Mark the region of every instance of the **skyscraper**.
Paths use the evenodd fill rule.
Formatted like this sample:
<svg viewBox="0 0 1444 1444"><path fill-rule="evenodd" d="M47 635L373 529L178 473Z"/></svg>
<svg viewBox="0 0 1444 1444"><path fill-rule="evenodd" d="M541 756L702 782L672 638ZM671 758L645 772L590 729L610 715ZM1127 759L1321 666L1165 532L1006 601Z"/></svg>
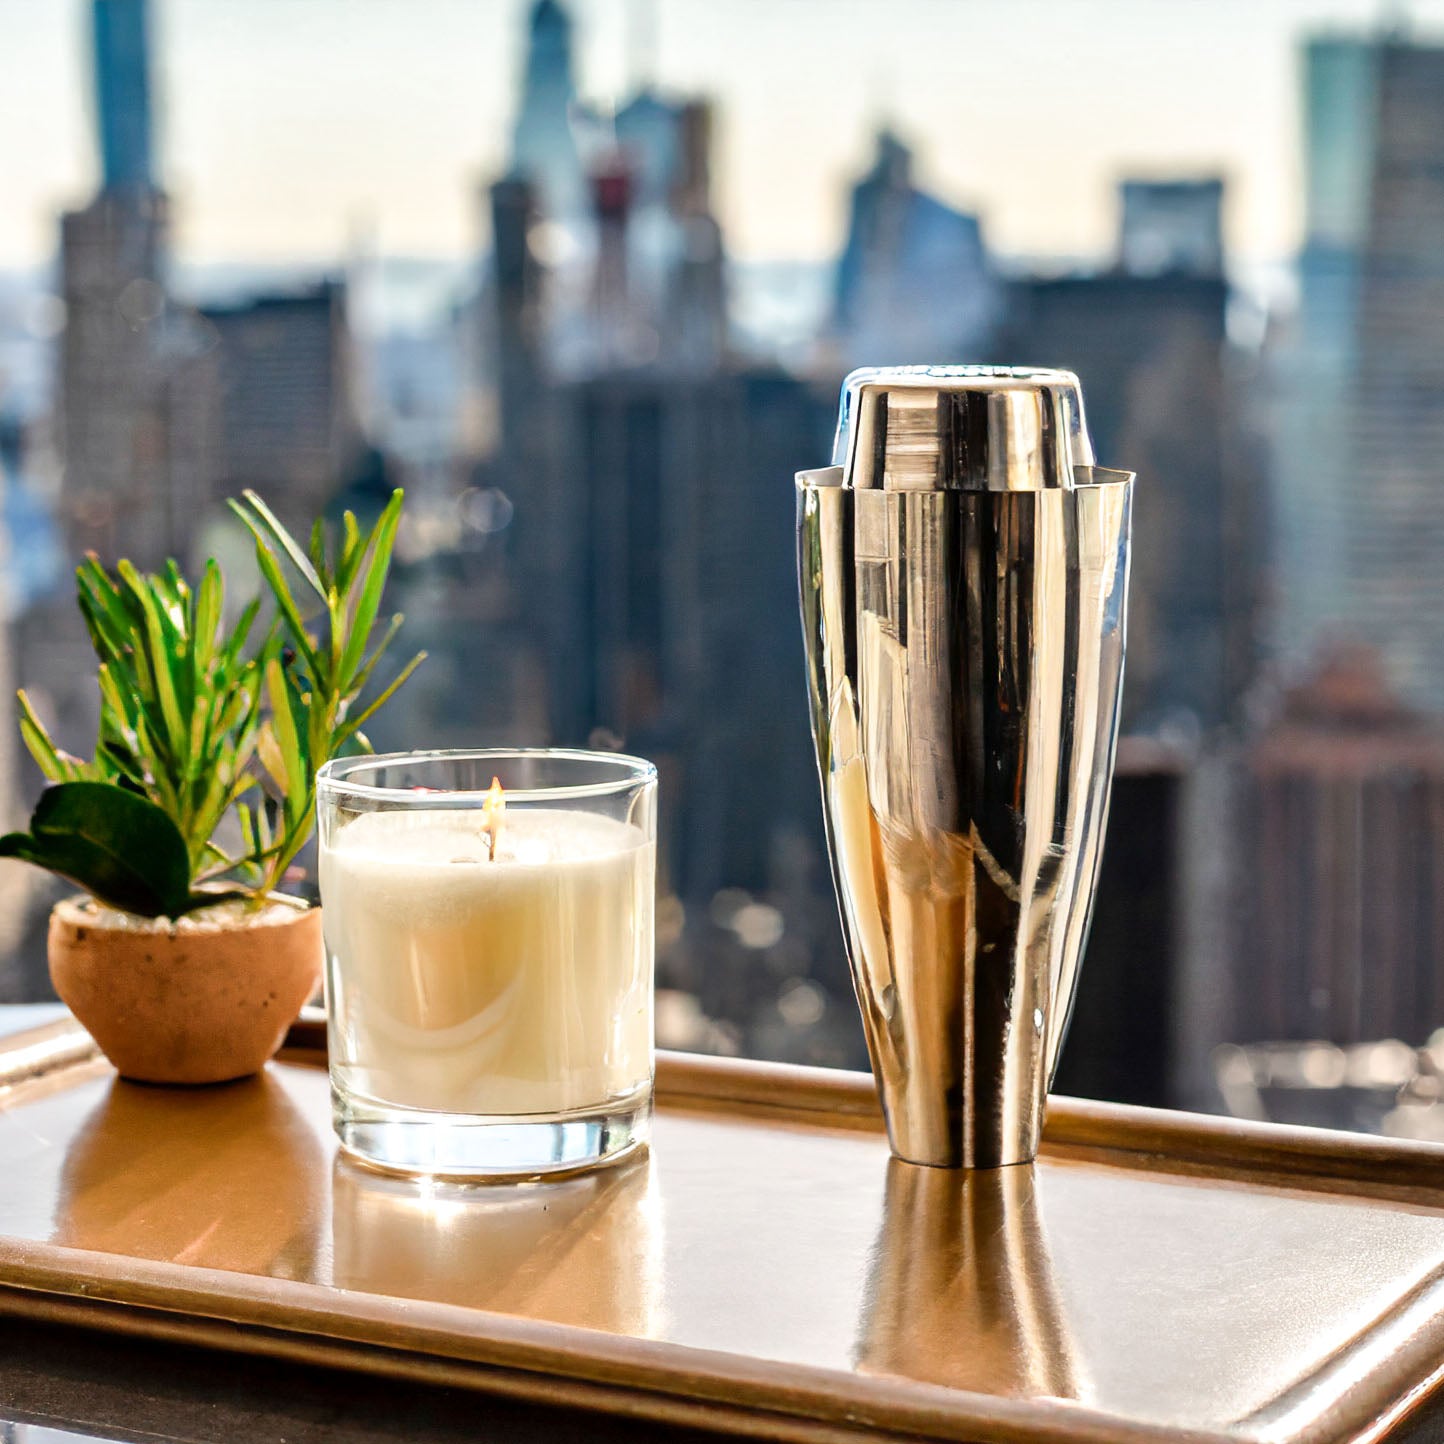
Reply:
<svg viewBox="0 0 1444 1444"><path fill-rule="evenodd" d="M168 202L153 180L147 0L92 0L96 137L102 184L90 205L61 217L61 280L67 322L60 352L60 442L64 464L61 498L68 543L74 551L95 550L107 561L126 554L142 565L156 565L168 554L183 555L198 517L199 455L190 447L201 432L201 397L187 374L188 345L167 298L164 273L168 236Z"/></svg>
<svg viewBox="0 0 1444 1444"><path fill-rule="evenodd" d="M847 241L837 269L829 351L841 371L860 365L909 364L925 357L942 361L976 356L998 319L998 290L992 278L978 217L952 208L912 184L912 151L890 130L879 132L875 164L853 189Z"/></svg>
<svg viewBox="0 0 1444 1444"><path fill-rule="evenodd" d="M512 171L534 183L541 194L541 209L550 218L563 224L583 217L587 207L586 185L573 124L576 95L572 66L572 20L560 0L535 0L530 12L522 84L521 102L513 134Z"/></svg>
<svg viewBox="0 0 1444 1444"><path fill-rule="evenodd" d="M92 31L97 123L104 190L149 190L152 186L152 133L147 0L92 0Z"/></svg>
<svg viewBox="0 0 1444 1444"><path fill-rule="evenodd" d="M211 403L208 452L204 468L215 500L251 487L263 493L287 524L303 533L352 475L361 458L362 442L356 402L345 284L332 281L303 290L251 297L238 305L208 308L201 313L208 347L204 362Z"/></svg>
<svg viewBox="0 0 1444 1444"><path fill-rule="evenodd" d="M1226 389L1225 320L1229 294L1217 248L1220 184L1125 182L1118 266L1102 273L1022 278L1008 283L1007 319L996 344L1003 358L1019 365L1062 365L1079 373L1087 400L1090 426L1101 462L1135 469L1140 477L1130 598L1129 673L1123 701L1125 730L1151 732L1179 726L1210 728L1224 722L1249 673L1252 582L1238 548L1237 493L1230 484L1236 426Z"/></svg>
<svg viewBox="0 0 1444 1444"><path fill-rule="evenodd" d="M1444 550L1444 141L1444 49L1387 40L1328 39L1309 44L1305 57L1308 235L1300 263L1300 306L1292 334L1276 354L1279 410L1275 463L1276 649L1285 667L1297 672L1334 638L1348 637L1379 649L1388 683L1409 704L1444 711L1444 613L1438 605L1438 558Z"/></svg>

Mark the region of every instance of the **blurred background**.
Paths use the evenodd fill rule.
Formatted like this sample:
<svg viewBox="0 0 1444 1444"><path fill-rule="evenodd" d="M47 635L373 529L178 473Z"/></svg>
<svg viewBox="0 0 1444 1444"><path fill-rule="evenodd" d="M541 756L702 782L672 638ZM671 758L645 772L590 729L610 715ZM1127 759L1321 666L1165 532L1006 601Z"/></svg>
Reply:
<svg viewBox="0 0 1444 1444"><path fill-rule="evenodd" d="M1427 1133L1436 1117L1444 1016L1444 4L1319 0L890 0L69 0L0 0L0 693L24 684L64 745L89 753L95 709L92 663L73 603L71 567L85 549L148 566L215 555L249 579L249 548L223 516L223 498L253 486L290 522L376 511L395 484L409 492L391 600L430 659L371 734L378 749L548 742L626 748L657 760L663 781L658 1030L661 1045L849 1067L867 1066L825 861L806 713L793 566L793 471L827 463L839 380L856 364L970 361L1071 367L1081 375L1100 461L1140 473L1125 728L1101 893L1060 1088L1115 1099ZM45 997L46 879L0 863L0 1002ZM0 727L0 822L20 822L40 784L9 723Z"/></svg>

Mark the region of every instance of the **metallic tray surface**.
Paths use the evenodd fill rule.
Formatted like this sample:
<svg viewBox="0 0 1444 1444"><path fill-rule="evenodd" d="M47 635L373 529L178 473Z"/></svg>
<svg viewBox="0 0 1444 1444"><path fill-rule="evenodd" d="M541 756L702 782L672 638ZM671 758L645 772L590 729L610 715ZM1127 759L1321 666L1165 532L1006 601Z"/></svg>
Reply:
<svg viewBox="0 0 1444 1444"><path fill-rule="evenodd" d="M1382 1438L1444 1373L1444 1148L1055 1100L1038 1164L968 1175L891 1161L867 1076L662 1055L652 1155L617 1169L547 1184L469 1188L384 1179L339 1158L330 1129L322 1033L313 1021L299 1024L282 1059L252 1081L203 1090L161 1090L120 1082L78 1029L63 1022L7 1041L0 1051L0 1308L7 1313L381 1372L771 1438L826 1441L872 1437L966 1440L1358 1440Z"/></svg>

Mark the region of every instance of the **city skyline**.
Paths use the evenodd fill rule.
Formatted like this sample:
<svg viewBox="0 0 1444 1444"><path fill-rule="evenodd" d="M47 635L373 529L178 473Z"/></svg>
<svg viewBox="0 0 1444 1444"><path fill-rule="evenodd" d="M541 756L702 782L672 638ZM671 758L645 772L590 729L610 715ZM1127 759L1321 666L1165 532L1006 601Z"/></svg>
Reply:
<svg viewBox="0 0 1444 1444"><path fill-rule="evenodd" d="M718 104L717 210L735 259L830 259L843 239L846 185L868 161L872 131L888 122L918 146L921 182L983 215L990 245L1002 253L1106 256L1117 229L1113 183L1122 174L1222 173L1230 184L1225 226L1230 250L1247 261L1281 258L1296 250L1302 224L1297 40L1320 27L1394 24L1404 12L1419 38L1444 31L1444 0L1389 6L1374 0L1222 0L1207 11L1118 0L969 1L901 0L888 11L897 53L918 67L906 76L882 59L863 2L734 0L727 6L621 0L575 0L581 94L605 107L648 78L666 92L709 94ZM525 8L518 0L486 2L290 0L280 32L278 0L165 0L157 12L160 180L176 198L177 257L190 264L236 261L326 264L344 257L359 236L384 254L446 257L474 252L480 229L479 182L504 168ZM4 159L10 202L0 216L0 268L34 268L52 259L54 215L92 186L97 167L88 127L85 8L80 0L0 0L0 82L16 113L43 118ZM1013 111L1020 71L1034 78L1037 100L1024 112ZM1106 66L1114 84L1090 91L1078 77ZM345 65L334 40L344 25ZM1056 44L1035 44L1045 28Z"/></svg>

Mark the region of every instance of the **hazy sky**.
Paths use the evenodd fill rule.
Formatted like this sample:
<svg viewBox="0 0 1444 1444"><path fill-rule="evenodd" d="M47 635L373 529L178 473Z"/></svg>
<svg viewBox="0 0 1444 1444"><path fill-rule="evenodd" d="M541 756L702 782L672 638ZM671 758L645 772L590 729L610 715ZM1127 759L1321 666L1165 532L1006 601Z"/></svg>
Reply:
<svg viewBox="0 0 1444 1444"><path fill-rule="evenodd" d="M1085 253L1105 250L1113 233L1115 176L1222 171L1229 181L1229 241L1250 257L1281 256L1294 246L1300 219L1296 37L1308 28L1369 26L1407 11L1418 33L1444 33L1444 0L1389 5L1377 0L574 0L581 93L606 105L625 96L635 38L650 33L651 73L664 89L709 94L719 103L716 203L733 253L746 258L830 256L840 243L847 184L867 158L876 121L887 117L918 147L921 178L950 200L980 208L991 243L1006 251ZM525 0L155 0L162 177L177 200L178 247L186 260L335 260L362 228L388 253L451 257L475 247L479 233L476 187L503 165L517 79ZM56 209L83 200L94 181L85 0L0 0L0 266L35 264L53 253Z"/></svg>

